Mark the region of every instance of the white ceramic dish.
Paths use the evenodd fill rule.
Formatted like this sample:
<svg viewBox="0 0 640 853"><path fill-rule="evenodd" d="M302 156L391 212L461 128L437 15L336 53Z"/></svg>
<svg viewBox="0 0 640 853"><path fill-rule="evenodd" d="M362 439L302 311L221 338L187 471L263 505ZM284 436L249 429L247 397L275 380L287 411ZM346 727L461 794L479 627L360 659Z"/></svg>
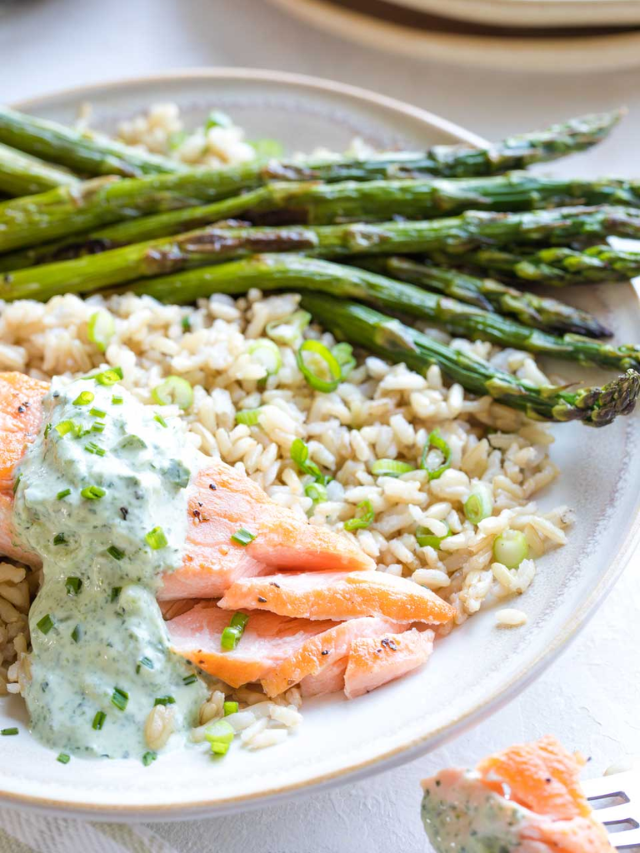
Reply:
<svg viewBox="0 0 640 853"><path fill-rule="evenodd" d="M569 504L578 510L578 521L567 547L542 559L533 588L518 603L530 616L526 627L513 631L497 631L491 611L480 613L442 642L426 669L353 702L330 697L308 704L301 732L281 746L255 753L235 748L224 761L214 763L197 748L171 753L147 768L136 761L73 761L65 767L28 735L26 712L17 698L0 699L0 727L19 725L20 736L3 739L0 766L0 801L51 812L113 820L174 819L251 807L269 800L289 798L412 759L491 713L536 677L585 622L617 578L640 537L638 521L640 470L640 417L623 419L601 432L574 425L559 426L553 457L562 467L562 477L543 499L543 505ZM120 116L132 114L154 100L176 100L195 120L212 107L226 109L253 134L279 136L293 149L309 148L319 142L341 149L356 132L375 144L429 145L474 136L419 110L346 87L274 73L211 70L112 84L49 96L20 106L45 116L70 120L79 101L90 100L95 105L97 125L107 128ZM620 340L640 340L640 313L635 292L628 286L586 288L581 300L615 328Z"/></svg>
<svg viewBox="0 0 640 853"><path fill-rule="evenodd" d="M518 37L505 34L481 34L441 30L428 26L410 26L397 22L392 11L383 16L375 16L341 6L332 0L270 0L271 2L310 24L341 38L383 51L426 61L433 61L460 66L549 74L567 74L603 72L640 66L640 30L608 34L592 34L569 37L554 36ZM512 4L519 3L525 4L527 0L512 0Z"/></svg>
<svg viewBox="0 0 640 853"><path fill-rule="evenodd" d="M640 24L640 0L445 0L396 0L387 0L398 5L462 20L492 24L500 26L554 27L559 26L619 26Z"/></svg>

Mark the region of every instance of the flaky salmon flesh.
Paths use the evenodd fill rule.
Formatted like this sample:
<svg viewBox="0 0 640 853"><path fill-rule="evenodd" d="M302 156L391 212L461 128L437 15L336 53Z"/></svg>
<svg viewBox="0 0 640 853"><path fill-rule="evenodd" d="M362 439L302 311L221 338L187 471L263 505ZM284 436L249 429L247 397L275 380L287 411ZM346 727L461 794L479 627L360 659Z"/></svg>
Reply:
<svg viewBox="0 0 640 853"><path fill-rule="evenodd" d="M433 631L423 629L426 624L440 625L453 619L454 609L437 595L409 580L376 572L374 563L349 535L312 524L272 501L263 490L242 472L218 460L207 460L188 485L188 529L181 567L163 576L159 595L174 650L205 671L235 687L259 681L270 697L298 684L305 697L343 690L348 697L357 697L410 671L426 661L433 647ZM49 385L16 372L0 375L0 429L4 433L0 461L0 552L36 567L40 559L18 540L13 528L13 491L17 466L42 425L42 401ZM220 638L232 615L231 610L250 614L241 642L232 650L222 650ZM243 527L255 537L245 546L231 538ZM421 623L421 631L411 627Z"/></svg>
<svg viewBox="0 0 640 853"><path fill-rule="evenodd" d="M422 814L426 832L437 853L460 853L464 851L503 850L507 853L608 853L614 852L604 826L598 822L580 787L579 774L584 760L570 753L553 737L547 736L535 742L514 746L485 759L472 772L454 768L442 771L422 783L424 791Z"/></svg>

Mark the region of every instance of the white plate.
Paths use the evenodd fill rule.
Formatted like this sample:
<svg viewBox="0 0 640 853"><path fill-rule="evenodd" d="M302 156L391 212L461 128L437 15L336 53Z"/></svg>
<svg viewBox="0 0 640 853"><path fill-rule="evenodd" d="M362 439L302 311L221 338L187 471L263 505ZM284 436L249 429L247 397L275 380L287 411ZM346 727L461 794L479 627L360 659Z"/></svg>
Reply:
<svg viewBox="0 0 640 853"><path fill-rule="evenodd" d="M410 760L483 718L514 695L543 670L583 624L619 575L640 536L637 520L640 476L640 419L624 418L601 432L576 425L559 426L552 456L562 467L562 477L543 499L544 507L566 503L578 509L578 521L567 547L542 559L534 586L518 603L530 616L526 627L513 631L496 630L493 612L481 612L441 643L427 668L353 702L330 697L307 703L303 728L283 745L254 754L235 748L223 762L213 762L195 748L166 755L146 769L138 761L73 761L65 767L28 735L26 712L17 698L0 699L0 727L20 725L19 737L3 738L0 765L0 798L8 803L60 813L114 820L173 819L245 808L270 800L288 798ZM69 120L81 99L94 102L98 125L108 127L120 116L133 114L152 101L176 100L197 120L211 107L226 109L255 135L269 134L285 140L291 149L308 148L320 143L343 149L355 131L376 144L428 145L473 136L418 110L345 87L279 74L243 71L201 71L102 86L30 101L26 108L45 116ZM585 288L580 300L617 329L619 340L640 340L640 310L631 286Z"/></svg>
<svg viewBox="0 0 640 853"><path fill-rule="evenodd" d="M548 27L567 26L585 27L590 26L619 26L640 24L640 0L447 0L443 5L443 0L387 0L397 5L463 20L506 26Z"/></svg>
<svg viewBox="0 0 640 853"><path fill-rule="evenodd" d="M427 61L435 61L460 66L557 74L619 70L640 66L640 30L605 35L597 33L571 37L552 36L518 37L498 33L485 35L432 28L428 24L411 26L395 21L393 10L382 17L355 11L332 0L269 0L302 20L339 37L383 51ZM512 0L519 3L528 0Z"/></svg>

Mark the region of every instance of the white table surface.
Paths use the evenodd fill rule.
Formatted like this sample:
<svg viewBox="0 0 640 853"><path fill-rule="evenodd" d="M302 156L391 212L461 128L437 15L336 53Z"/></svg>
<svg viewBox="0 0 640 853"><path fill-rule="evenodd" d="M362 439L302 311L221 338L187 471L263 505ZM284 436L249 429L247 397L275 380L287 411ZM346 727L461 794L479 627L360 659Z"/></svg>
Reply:
<svg viewBox="0 0 640 853"><path fill-rule="evenodd" d="M57 88L174 68L217 65L264 67L319 75L366 87L420 105L489 137L540 126L567 116L626 104L632 111L623 128L600 152L574 160L570 170L590 173L608 171L629 175L640 174L640 71L558 78L474 71L391 58L313 30L259 0L17 0L0 2L0 99L4 102L40 94ZM535 684L486 722L433 753L401 768L293 803L192 824L189 829L179 824L155 826L153 831L181 851L241 853L419 853L428 849L419 822L419 778L445 765L471 763L489 751L549 732L558 735L569 748L578 748L593 758L589 772L595 774L629 754L640 754L640 661L640 558L629 569L582 635ZM67 840L65 847L39 834L39 850L89 851L86 842ZM0 826L17 826L18 818L0 810ZM21 834L29 833L29 818L20 818ZM150 850L165 849L159 840Z"/></svg>

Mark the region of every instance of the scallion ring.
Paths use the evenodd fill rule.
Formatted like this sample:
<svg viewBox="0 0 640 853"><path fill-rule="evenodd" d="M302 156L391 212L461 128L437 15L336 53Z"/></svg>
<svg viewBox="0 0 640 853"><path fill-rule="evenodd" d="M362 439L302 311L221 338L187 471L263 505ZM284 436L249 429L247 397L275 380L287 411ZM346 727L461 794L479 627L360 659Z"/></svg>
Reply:
<svg viewBox="0 0 640 853"><path fill-rule="evenodd" d="M272 321L268 323L265 329L266 335L271 339L279 344L292 347L297 345L301 338L303 332L308 326L311 320L311 314L303 310L298 310L289 316L278 320Z"/></svg>
<svg viewBox="0 0 640 853"><path fill-rule="evenodd" d="M247 409L236 412L235 419L236 423L248 426L254 426L258 424L261 411L260 407L252 409Z"/></svg>
<svg viewBox="0 0 640 853"><path fill-rule="evenodd" d="M282 358L278 346L271 340L267 338L260 338L250 343L247 348L247 352L253 360L263 367L266 373L267 377L273 375L277 374L282 366Z"/></svg>
<svg viewBox="0 0 640 853"><path fill-rule="evenodd" d="M451 531L448 523L443 522L447 528L447 532L442 536L435 535L429 528L423 527L418 527L416 531L416 540L419 547L431 547L438 551L443 540L451 536Z"/></svg>
<svg viewBox="0 0 640 853"><path fill-rule="evenodd" d="M327 501L327 491L324 485L320 483L314 482L305 486L305 495L311 498L314 505Z"/></svg>
<svg viewBox="0 0 640 853"><path fill-rule="evenodd" d="M422 454L420 467L428 472L429 480L439 479L446 470L450 467L452 451L449 445L440 435L439 430L435 430L430 433ZM438 457L436 465L434 463L434 457Z"/></svg>
<svg viewBox="0 0 640 853"><path fill-rule="evenodd" d="M527 559L529 552L529 545L523 532L515 530L507 529L493 541L493 553L495 560L510 569L515 569L519 567L523 560Z"/></svg>
<svg viewBox="0 0 640 853"><path fill-rule="evenodd" d="M353 347L344 341L335 345L331 351L334 356L340 364L342 373L342 377L344 380L355 367L357 363L353 355Z"/></svg>
<svg viewBox="0 0 640 853"><path fill-rule="evenodd" d="M371 473L377 476L385 476L398 477L404 474L409 473L415 470L415 466L409 463L396 460L383 458L375 461L371 467Z"/></svg>
<svg viewBox="0 0 640 853"><path fill-rule="evenodd" d="M322 342L315 340L305 340L296 353L297 364L306 381L314 390L324 393L329 393L335 390L342 380L342 371L341 364L335 356ZM318 371L322 370L328 378L324 378ZM305 354L309 354L311 358L305 361ZM317 369L312 369L311 364Z"/></svg>
<svg viewBox="0 0 640 853"><path fill-rule="evenodd" d="M487 483L479 482L474 487L464 504L464 510L466 518L472 523L477 525L481 521L491 516L493 512L493 497L490 485Z"/></svg>
<svg viewBox="0 0 640 853"><path fill-rule="evenodd" d="M172 375L152 389L152 397L157 404L164 405L175 404L185 411L192 405L194 396L191 384L184 378Z"/></svg>
<svg viewBox="0 0 640 853"><path fill-rule="evenodd" d="M344 529L347 531L352 531L358 529L364 529L369 527L374 520L375 514L371 503L369 500L365 500L358 504L357 509L360 510L360 514L351 519L347 520L344 524Z"/></svg>
<svg viewBox="0 0 640 853"><path fill-rule="evenodd" d="M100 352L105 352L110 341L113 337L115 333L115 323L111 314L103 308L91 315L88 322L87 335L90 342L94 344Z"/></svg>

